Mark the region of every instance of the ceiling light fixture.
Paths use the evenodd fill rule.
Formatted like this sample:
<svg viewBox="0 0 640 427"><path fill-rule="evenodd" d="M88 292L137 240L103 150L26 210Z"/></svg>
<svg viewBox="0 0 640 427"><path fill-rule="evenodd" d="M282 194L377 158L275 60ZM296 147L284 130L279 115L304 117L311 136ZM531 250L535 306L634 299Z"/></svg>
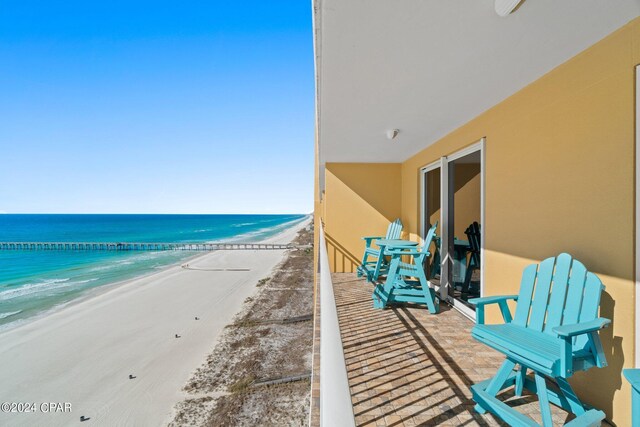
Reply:
<svg viewBox="0 0 640 427"><path fill-rule="evenodd" d="M523 0L495 0L494 4L496 13L501 17L505 17L512 13L519 5Z"/></svg>
<svg viewBox="0 0 640 427"><path fill-rule="evenodd" d="M386 132L387 139L392 140L396 138L399 132L399 129L391 129Z"/></svg>

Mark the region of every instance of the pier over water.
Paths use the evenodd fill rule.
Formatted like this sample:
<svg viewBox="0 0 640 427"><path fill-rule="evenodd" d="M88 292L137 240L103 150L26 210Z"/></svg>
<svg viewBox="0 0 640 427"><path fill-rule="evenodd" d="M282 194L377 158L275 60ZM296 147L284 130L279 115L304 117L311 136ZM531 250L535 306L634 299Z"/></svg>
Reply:
<svg viewBox="0 0 640 427"><path fill-rule="evenodd" d="M187 242L177 243L145 242L0 242L0 250L45 251L205 251L228 250L283 250L299 248L302 246L290 244L264 243L254 243L248 242L244 243L234 242L191 243Z"/></svg>

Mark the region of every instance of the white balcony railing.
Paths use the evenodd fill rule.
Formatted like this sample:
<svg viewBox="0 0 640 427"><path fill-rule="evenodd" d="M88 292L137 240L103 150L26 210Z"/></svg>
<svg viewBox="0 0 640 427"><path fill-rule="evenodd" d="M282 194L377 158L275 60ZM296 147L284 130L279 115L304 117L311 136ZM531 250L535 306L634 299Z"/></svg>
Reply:
<svg viewBox="0 0 640 427"><path fill-rule="evenodd" d="M320 317L320 427L336 427L340 426L350 427L355 426L353 411L341 337L339 327L337 311L328 259L324 230L320 226L319 255L319 262L318 267L319 271Z"/></svg>

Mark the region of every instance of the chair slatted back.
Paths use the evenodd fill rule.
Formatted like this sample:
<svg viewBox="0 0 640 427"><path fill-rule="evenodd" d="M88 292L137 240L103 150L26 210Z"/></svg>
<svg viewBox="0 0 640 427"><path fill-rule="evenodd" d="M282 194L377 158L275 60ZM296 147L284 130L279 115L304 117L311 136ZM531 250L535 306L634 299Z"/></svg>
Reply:
<svg viewBox="0 0 640 427"><path fill-rule="evenodd" d="M473 265L480 266L480 226L477 222L473 222L465 231L469 244L469 251Z"/></svg>
<svg viewBox="0 0 640 427"><path fill-rule="evenodd" d="M401 235L402 229L402 223L400 219L396 219L389 225L386 236L384 237L387 239L399 239Z"/></svg>
<svg viewBox="0 0 640 427"><path fill-rule="evenodd" d="M543 261L538 265L534 264L526 267L523 273L516 311L513 320L513 324L522 326L554 335L553 328L558 326L593 320L598 317L598 311L601 296L604 286L596 275L587 271L584 265L564 252L555 258L549 258ZM587 336L579 336L574 343L574 349L583 348L587 343Z"/></svg>
<svg viewBox="0 0 640 427"><path fill-rule="evenodd" d="M430 228L427 233L425 237L422 245L420 248L420 255L418 259L416 259L416 264L421 263L422 265L431 254L429 248L431 244L437 236L436 235L436 231L438 224L437 220Z"/></svg>

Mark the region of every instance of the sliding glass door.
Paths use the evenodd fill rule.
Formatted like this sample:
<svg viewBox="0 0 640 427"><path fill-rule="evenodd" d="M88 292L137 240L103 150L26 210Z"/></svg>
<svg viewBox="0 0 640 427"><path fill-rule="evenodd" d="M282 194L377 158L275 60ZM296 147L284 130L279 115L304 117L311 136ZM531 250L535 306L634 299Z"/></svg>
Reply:
<svg viewBox="0 0 640 427"><path fill-rule="evenodd" d="M438 240L433 250L432 262L427 267L432 285L438 290L441 300L445 300L471 318L475 316L474 306L468 303L469 299L482 295L482 249L484 245L483 230L483 193L484 189L483 170L483 140L471 147L446 157L422 169L421 180L421 216L423 237L431 225L439 221L437 230Z"/></svg>

